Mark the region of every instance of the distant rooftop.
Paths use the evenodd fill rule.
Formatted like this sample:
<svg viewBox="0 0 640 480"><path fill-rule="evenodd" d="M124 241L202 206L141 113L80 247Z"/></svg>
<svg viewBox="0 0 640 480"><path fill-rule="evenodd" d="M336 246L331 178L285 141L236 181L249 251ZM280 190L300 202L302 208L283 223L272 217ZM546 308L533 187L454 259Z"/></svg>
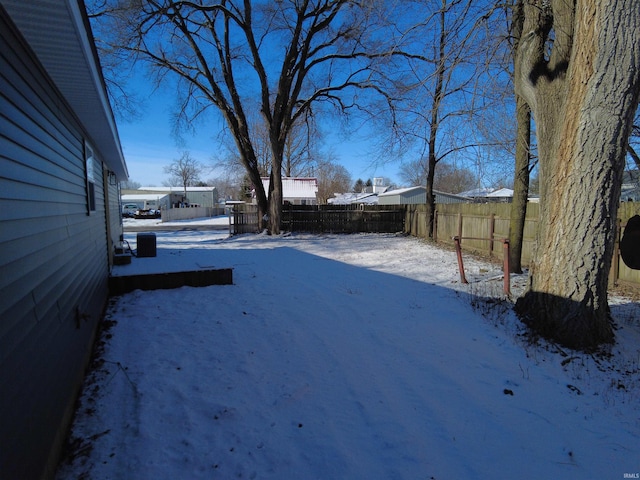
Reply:
<svg viewBox="0 0 640 480"><path fill-rule="evenodd" d="M318 188L317 178L313 177L282 177L283 198L313 198L315 199ZM269 185L269 178L262 178L263 185L266 191L268 191Z"/></svg>

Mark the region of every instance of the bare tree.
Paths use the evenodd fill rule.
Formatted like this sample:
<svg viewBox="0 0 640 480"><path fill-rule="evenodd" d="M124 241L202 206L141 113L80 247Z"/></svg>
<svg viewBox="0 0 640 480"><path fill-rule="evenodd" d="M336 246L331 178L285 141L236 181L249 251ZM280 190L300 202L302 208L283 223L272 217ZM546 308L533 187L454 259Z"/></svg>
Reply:
<svg viewBox="0 0 640 480"><path fill-rule="evenodd" d="M216 187L219 195L220 201L229 200L235 200L240 198L240 192L241 178L235 178L229 175L219 175L211 177L207 180L207 184Z"/></svg>
<svg viewBox="0 0 640 480"><path fill-rule="evenodd" d="M455 193L459 193L474 188L477 184L477 179L473 172L466 168L455 167L454 165L445 162L441 162L438 166L434 180L434 189L444 192Z"/></svg>
<svg viewBox="0 0 640 480"><path fill-rule="evenodd" d="M515 149L514 155L515 159L515 167L513 185L514 192L510 211L509 246L509 265L512 273L522 273L522 253L524 238L524 229L529 195L530 175L532 167L531 154L531 110L525 99L516 93L515 98L516 122ZM505 11L510 18L508 22L509 34L507 38L510 52L510 63L515 62L515 56L522 33L524 21L524 0L512 0L505 3Z"/></svg>
<svg viewBox="0 0 640 480"><path fill-rule="evenodd" d="M345 167L329 161L325 161L318 165L316 176L318 180L318 190L317 195L318 203L322 204L326 204L329 198L333 198L335 193L348 192L352 183L352 179L349 173Z"/></svg>
<svg viewBox="0 0 640 480"><path fill-rule="evenodd" d="M537 248L530 272L528 292L517 301L517 309L523 320L535 330L570 347L589 349L614 339L607 303L608 274L611 266L622 177L629 137L640 94L640 5L637 0L620 0L605 2L597 0L525 0L522 34L516 56L516 90L532 109L536 125L539 157L541 209Z"/></svg>
<svg viewBox="0 0 640 480"><path fill-rule="evenodd" d="M524 240L524 231L529 194L529 190L531 167L530 147L531 143L531 112L529 106L521 96L516 95L516 118L517 126L514 182L513 181L514 191L510 213L509 244L509 264L511 273L522 273L522 252Z"/></svg>
<svg viewBox="0 0 640 480"><path fill-rule="evenodd" d="M200 181L200 177L204 170L204 166L198 161L191 156L189 152L183 152L181 157L179 159L175 159L172 163L164 168L165 173L170 174L169 184L171 185L182 186L184 190L184 196L186 199L188 186L194 186Z"/></svg>
<svg viewBox="0 0 640 480"><path fill-rule="evenodd" d="M314 119L307 118L296 122L292 127L284 146L282 170L285 177L298 176L310 176L316 167L316 163L322 156L321 152L322 146L322 134ZM254 147L258 164L258 168L262 176L268 176L271 169L272 159L271 143L268 128L261 117L256 114L257 109L250 114L248 119L250 126L251 141ZM222 139L222 143L228 153L225 158L218 160L217 165L230 170L235 170L236 166L242 166L237 148L234 139L226 135Z"/></svg>
<svg viewBox="0 0 640 480"><path fill-rule="evenodd" d="M320 129L313 117L307 117L295 123L285 145L283 164L283 169L284 175L289 177L296 176L313 176L323 157L322 151L322 134Z"/></svg>
<svg viewBox="0 0 640 480"><path fill-rule="evenodd" d="M413 82L408 81L410 87L398 94L401 99L397 108L402 112L403 124L400 128L413 152L417 151L419 156L426 159L426 168L419 168L426 173L427 203L431 206L427 226L430 237L433 233L435 205L434 188L437 164L445 159L452 159L466 151L478 147L477 141L466 127L472 114L480 108L480 103L473 103L474 94L481 71L479 61L483 47L482 36L487 32L479 27L487 16L487 4L480 6L471 0L442 0L432 3L438 7L427 13L427 19L414 29L421 32L424 44L423 56L412 64Z"/></svg>
<svg viewBox="0 0 640 480"><path fill-rule="evenodd" d="M131 180L128 180L120 182L120 188L124 190L135 190L139 189L142 185L138 182Z"/></svg>
<svg viewBox="0 0 640 480"><path fill-rule="evenodd" d="M440 162L434 176L433 186L435 190L451 193L457 193L474 188L478 183L476 175L469 169L462 167L458 167L446 162ZM427 168L425 159L421 159L403 164L399 173L401 179L403 183L411 186L425 185L427 177Z"/></svg>
<svg viewBox="0 0 640 480"><path fill-rule="evenodd" d="M279 233L282 204L282 185L283 161L288 138L295 125L313 113L314 106L323 104L345 113L359 102L358 93L365 91L384 93L376 73L380 60L399 53L392 35L379 35L379 27L386 24L385 15L378 15L378 9L384 2L337 0L301 1L287 0L255 4L249 0L224 0L203 4L196 2L169 0L128 1L105 0L105 8L93 17L103 24L98 36L110 39L109 46L118 52L129 51L132 59L147 61L156 71L159 82L170 75L179 80L179 93L183 94L180 116L187 121L198 117L211 107L217 108L234 140L242 163L255 189L260 218L265 219L272 233ZM271 153L269 192L264 192L258 156L252 137L250 118L251 99L259 98L259 111L267 128Z"/></svg>

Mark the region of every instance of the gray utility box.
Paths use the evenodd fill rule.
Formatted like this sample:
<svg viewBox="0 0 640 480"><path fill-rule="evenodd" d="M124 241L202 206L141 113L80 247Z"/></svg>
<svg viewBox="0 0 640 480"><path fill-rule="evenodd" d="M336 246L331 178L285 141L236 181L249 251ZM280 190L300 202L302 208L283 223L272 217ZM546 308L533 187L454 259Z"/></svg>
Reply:
<svg viewBox="0 0 640 480"><path fill-rule="evenodd" d="M156 257L156 234L152 232L147 232L143 233L137 233L137 257Z"/></svg>

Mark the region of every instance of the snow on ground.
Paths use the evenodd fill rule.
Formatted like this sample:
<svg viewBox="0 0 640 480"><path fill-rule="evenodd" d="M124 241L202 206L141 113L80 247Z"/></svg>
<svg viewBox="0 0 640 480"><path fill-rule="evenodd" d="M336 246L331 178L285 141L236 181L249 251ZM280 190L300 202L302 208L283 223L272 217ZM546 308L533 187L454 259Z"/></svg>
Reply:
<svg viewBox="0 0 640 480"><path fill-rule="evenodd" d="M161 230L163 226L213 226L228 227L230 222L229 216L225 215L216 216L193 219L179 220L167 222L163 222L158 218L147 219L123 218L123 223L125 230L127 227L146 226L153 226Z"/></svg>
<svg viewBox="0 0 640 480"><path fill-rule="evenodd" d="M111 300L94 369L88 375L72 432L69 459L61 464L57 479L224 479L239 478L272 479L616 479L640 472L640 315L637 304L620 298L613 303L618 342L607 356L593 356L528 342L507 303L481 298L500 296L502 284L498 267L465 257L469 285L460 285L455 254L415 238L385 234L337 235L246 235L229 238L222 231L157 232L158 257L134 259L123 274L198 268L233 268L234 285L133 292ZM124 234L135 249L135 234Z"/></svg>

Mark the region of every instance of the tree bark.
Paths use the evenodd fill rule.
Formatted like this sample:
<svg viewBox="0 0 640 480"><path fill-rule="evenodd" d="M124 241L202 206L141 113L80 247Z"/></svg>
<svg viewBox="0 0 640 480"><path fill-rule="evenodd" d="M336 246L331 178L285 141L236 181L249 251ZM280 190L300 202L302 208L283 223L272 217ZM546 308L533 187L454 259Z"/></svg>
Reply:
<svg viewBox="0 0 640 480"><path fill-rule="evenodd" d="M531 114L531 110L524 98L516 94L516 140L514 186L514 191L510 214L509 243L510 241L509 257L510 273L522 273L522 267L521 263L524 238L524 231L526 216L529 190L530 172ZM524 0L516 0L513 5L513 9L511 30L514 41L513 50L514 64L515 56L520 40L524 23Z"/></svg>
<svg viewBox="0 0 640 480"><path fill-rule="evenodd" d="M446 1L443 0L441 9L439 13L439 23L440 33L438 49L438 60L436 72L436 79L430 123L428 145L428 163L426 189L426 201L428 206L427 225L428 238L432 239L434 235L435 215L435 196L433 192L436 164L437 164L436 147L437 138L439 127L439 115L443 97L444 80L446 65Z"/></svg>
<svg viewBox="0 0 640 480"><path fill-rule="evenodd" d="M516 57L516 88L531 107L536 122L540 160L541 202L540 225L536 253L530 272L529 291L517 302L516 309L527 324L543 335L572 348L589 349L614 340L607 303L608 276L613 254L615 227L626 148L640 92L640 79L637 67L640 63L640 2L633 0L600 1L596 0L563 0L539 1L529 0L525 6L525 19L522 38ZM544 50L551 39L554 43L549 55Z"/></svg>
<svg viewBox="0 0 640 480"><path fill-rule="evenodd" d="M531 126L531 111L523 98L518 95L516 99L516 113L517 129L515 163L514 191L510 215L509 241L510 245L509 251L510 273L522 273L521 261L524 238L524 229L528 202L530 171L530 148Z"/></svg>

